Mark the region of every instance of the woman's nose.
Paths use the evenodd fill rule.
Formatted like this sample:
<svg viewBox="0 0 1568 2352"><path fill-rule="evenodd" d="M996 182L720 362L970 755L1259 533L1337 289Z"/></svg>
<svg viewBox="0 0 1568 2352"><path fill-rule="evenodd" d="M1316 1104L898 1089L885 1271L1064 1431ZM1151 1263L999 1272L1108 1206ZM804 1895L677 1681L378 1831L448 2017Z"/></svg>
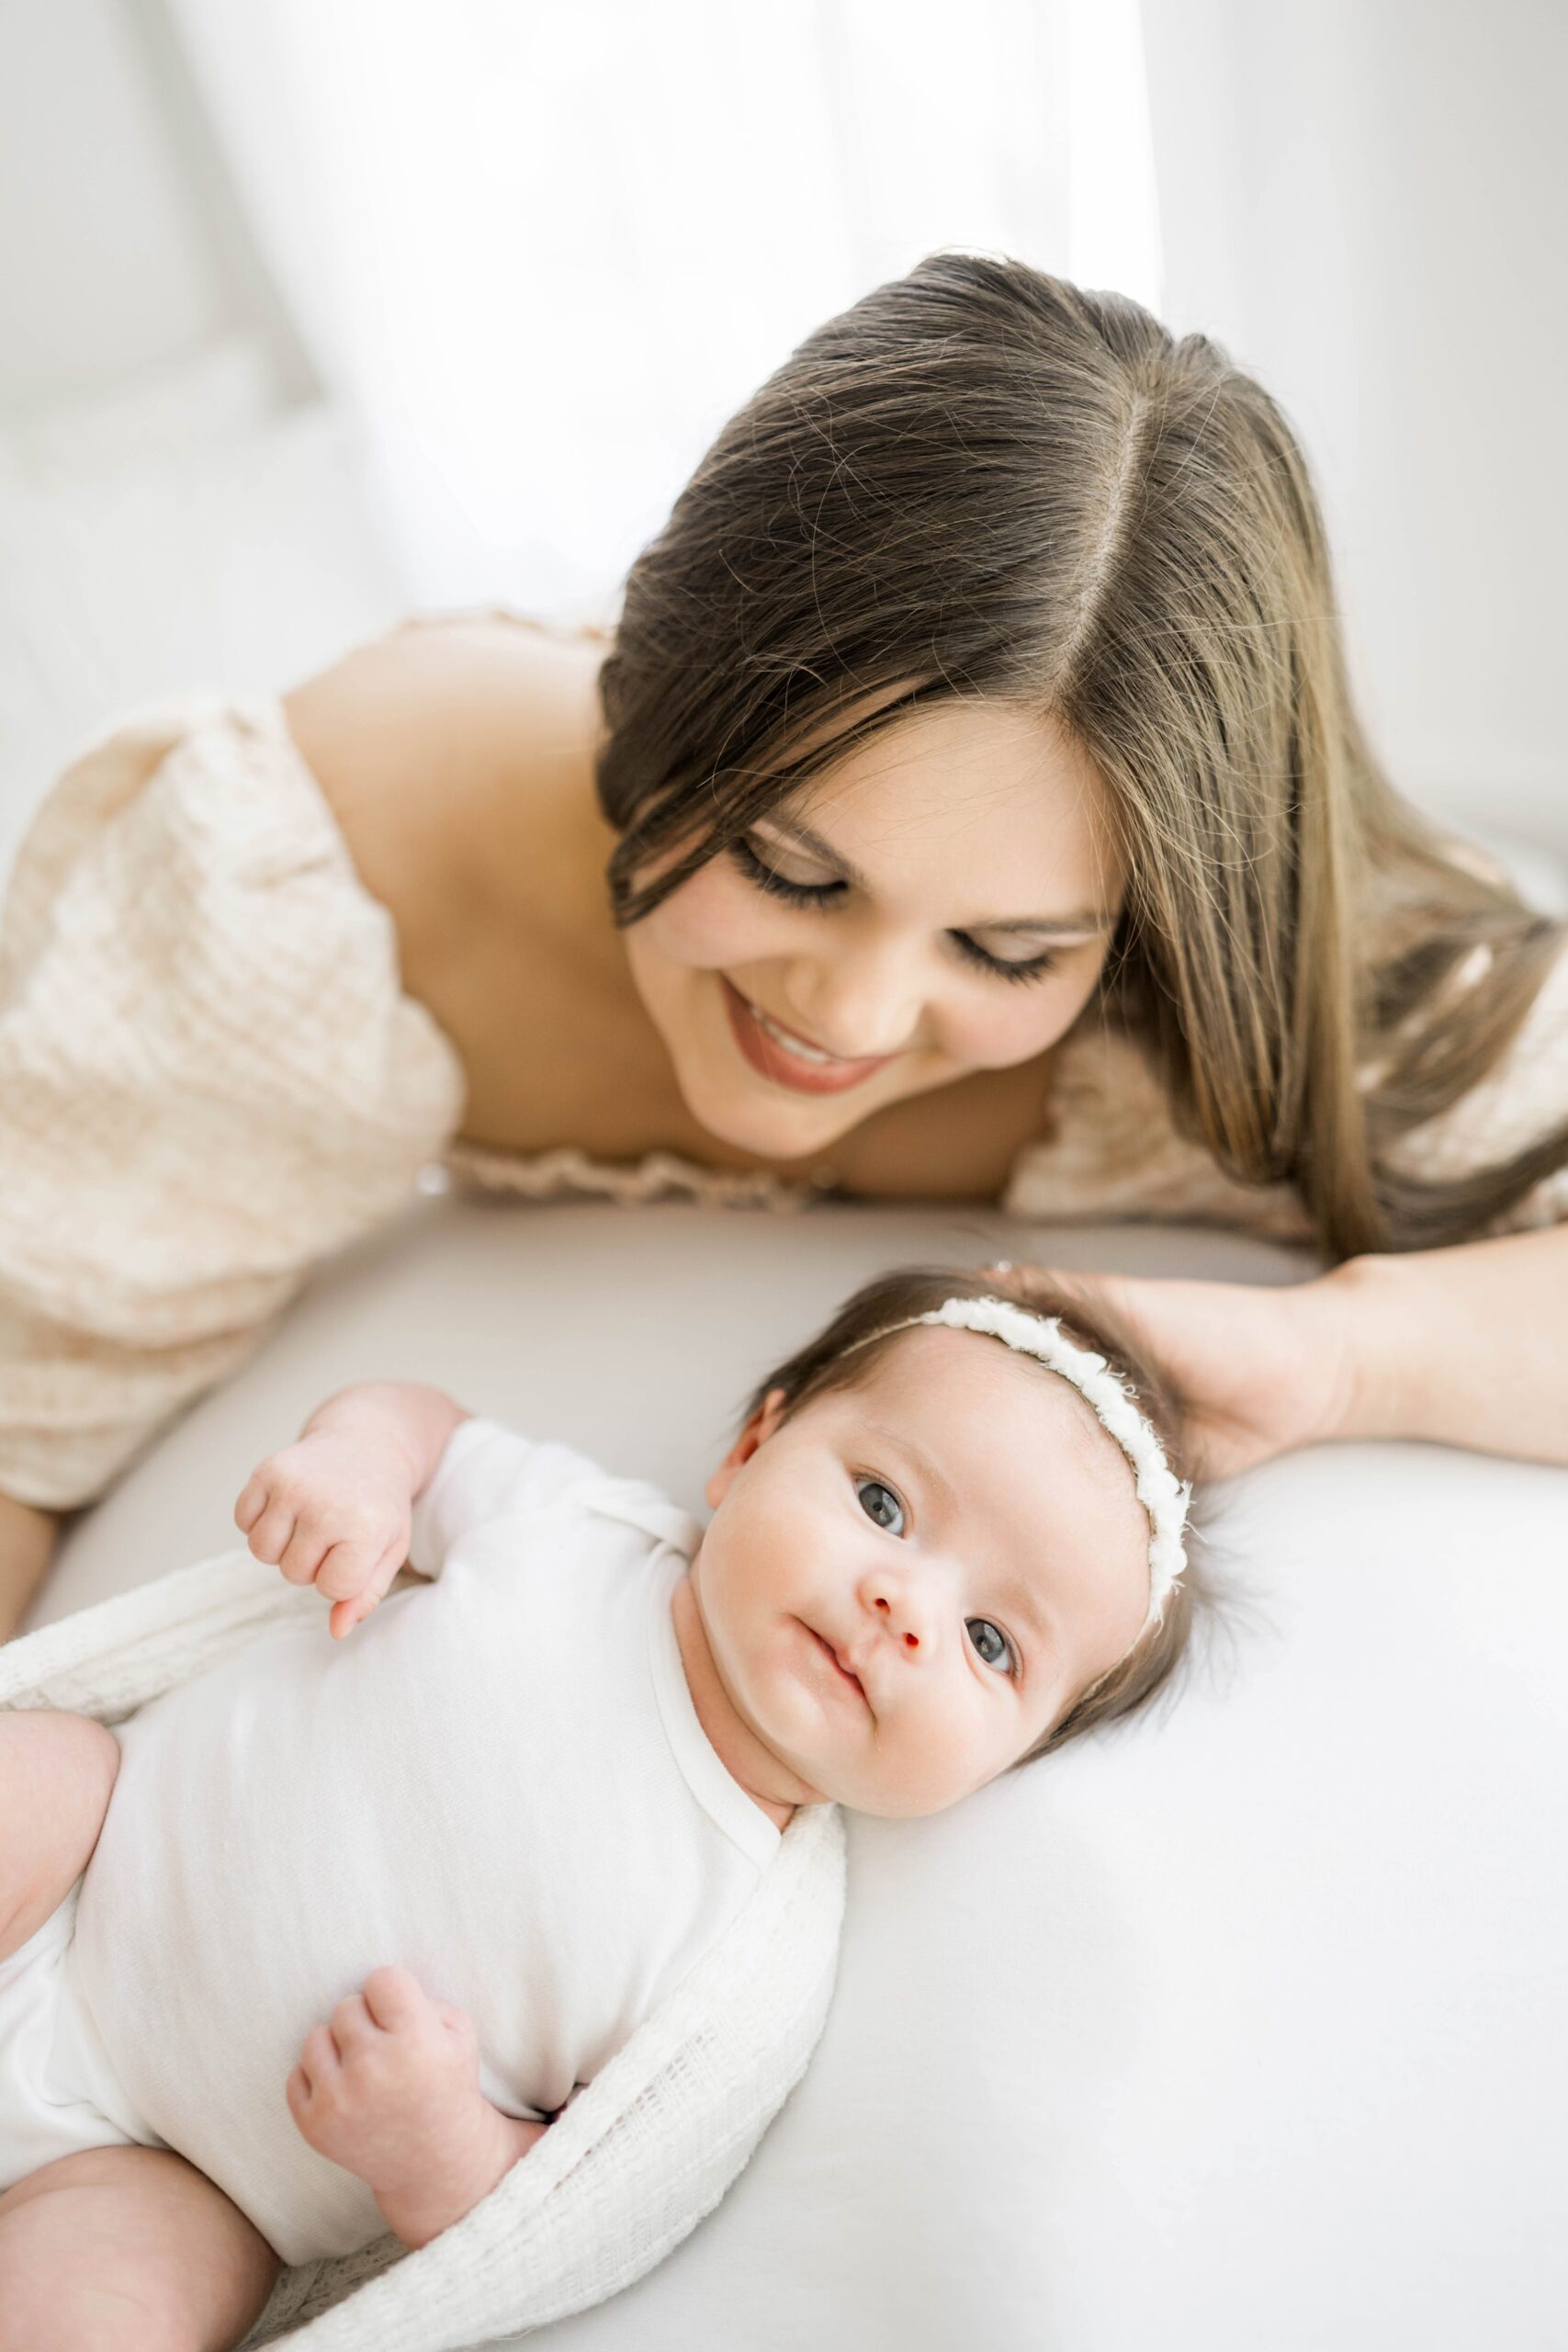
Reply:
<svg viewBox="0 0 1568 2352"><path fill-rule="evenodd" d="M849 944L794 964L785 978L785 993L789 1005L822 1048L848 1060L895 1055L919 1043L926 997L926 976L919 951L897 944L855 947Z"/></svg>

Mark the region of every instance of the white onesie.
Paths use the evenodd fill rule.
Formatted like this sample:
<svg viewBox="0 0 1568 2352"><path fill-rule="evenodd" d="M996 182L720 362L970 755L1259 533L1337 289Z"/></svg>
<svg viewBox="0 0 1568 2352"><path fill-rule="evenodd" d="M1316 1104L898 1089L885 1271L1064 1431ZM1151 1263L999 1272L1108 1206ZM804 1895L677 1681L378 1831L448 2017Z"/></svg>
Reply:
<svg viewBox="0 0 1568 2352"><path fill-rule="evenodd" d="M606 2062L741 1908L777 1850L781 1833L733 1780L700 1728L679 1654L670 1600L701 1531L650 1487L612 1477L561 1444L530 1442L484 1419L460 1423L414 1513L411 1563L435 1581L393 1594L341 1644L331 1640L326 1617L259 1637L236 1656L150 1703L119 1728L124 1758L101 1838L83 1880L63 1988L81 2025L101 2037L106 2092L220 2184L288 2262L352 2250L386 2229L367 2187L307 2147L288 2114L283 2086L308 2033L378 1964L398 1962L476 2019L486 2095L513 2115L549 2116Z"/></svg>

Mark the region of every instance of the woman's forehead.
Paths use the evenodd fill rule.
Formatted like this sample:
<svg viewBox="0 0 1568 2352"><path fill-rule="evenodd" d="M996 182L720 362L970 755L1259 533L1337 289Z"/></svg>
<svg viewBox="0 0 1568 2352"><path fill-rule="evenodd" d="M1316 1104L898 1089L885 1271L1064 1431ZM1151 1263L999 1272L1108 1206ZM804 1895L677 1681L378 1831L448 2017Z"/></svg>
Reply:
<svg viewBox="0 0 1568 2352"><path fill-rule="evenodd" d="M891 892L913 880L928 887L965 885L987 898L976 916L1074 916L1091 910L1113 914L1122 884L1105 787L1085 750L1051 718L1007 705L975 702L946 703L909 714L811 779L762 821L785 834L805 831L856 868L872 888Z"/></svg>

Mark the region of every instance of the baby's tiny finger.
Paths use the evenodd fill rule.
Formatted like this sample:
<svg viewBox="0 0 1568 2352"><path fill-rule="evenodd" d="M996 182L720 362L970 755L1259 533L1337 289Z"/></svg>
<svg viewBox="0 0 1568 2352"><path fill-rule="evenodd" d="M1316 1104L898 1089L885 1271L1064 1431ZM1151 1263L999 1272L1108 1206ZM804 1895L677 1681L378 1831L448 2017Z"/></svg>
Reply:
<svg viewBox="0 0 1568 2352"><path fill-rule="evenodd" d="M362 1996L368 2016L379 2027L389 2031L430 2004L423 1987L412 1972L392 1963L374 1969L365 1981Z"/></svg>
<svg viewBox="0 0 1568 2352"><path fill-rule="evenodd" d="M266 1497L266 1487L256 1474L253 1474L237 1498L233 1513L234 1524L243 1532L248 1532L262 1511Z"/></svg>
<svg viewBox="0 0 1568 2352"><path fill-rule="evenodd" d="M318 2086L340 2068L341 2059L337 2045L329 2028L324 2025L312 2030L301 2049L299 2064L312 2086Z"/></svg>
<svg viewBox="0 0 1568 2352"><path fill-rule="evenodd" d="M285 2083L285 2098L291 2109L298 2106L308 2104L312 2095L310 2078L302 2064L296 2064Z"/></svg>
<svg viewBox="0 0 1568 2352"><path fill-rule="evenodd" d="M278 1561L281 1572L288 1582L303 1586L313 1582L325 1548L320 1536L305 1521L297 1521L290 1537Z"/></svg>
<svg viewBox="0 0 1568 2352"><path fill-rule="evenodd" d="M249 1547L254 1556L265 1564L277 1566L294 1534L295 1522L292 1510L274 1502L267 1507L250 1531Z"/></svg>
<svg viewBox="0 0 1568 2352"><path fill-rule="evenodd" d="M407 1560L408 1544L406 1539L400 1536L388 1545L375 1563L367 1587L378 1600L384 1597Z"/></svg>
<svg viewBox="0 0 1568 2352"><path fill-rule="evenodd" d="M314 1580L323 1596L336 1601L356 1599L369 1588L370 1578L365 1558L365 1545L348 1540L332 1544L324 1552L315 1570Z"/></svg>
<svg viewBox="0 0 1568 2352"><path fill-rule="evenodd" d="M355 1992L338 2004L328 2021L328 2030L341 2056L345 2057L356 2043L362 2042L379 2030L362 1993Z"/></svg>

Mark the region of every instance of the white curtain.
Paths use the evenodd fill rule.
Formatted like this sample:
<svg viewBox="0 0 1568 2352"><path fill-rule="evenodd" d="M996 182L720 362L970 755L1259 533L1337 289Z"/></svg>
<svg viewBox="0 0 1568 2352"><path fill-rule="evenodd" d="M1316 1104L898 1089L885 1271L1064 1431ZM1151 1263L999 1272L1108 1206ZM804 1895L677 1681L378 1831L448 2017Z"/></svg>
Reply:
<svg viewBox="0 0 1568 2352"><path fill-rule="evenodd" d="M1568 202L1561 157L1568 61L1568 9L1550 0L1318 0L1308 6L1258 7L1255 0L1142 0L1169 323L1213 334L1282 401L1303 438L1324 497L1353 674L1379 749L1402 789L1461 823L1568 851L1568 775L1562 723L1562 548L1568 538L1568 442L1562 426L1568 314L1561 299Z"/></svg>
<svg viewBox="0 0 1568 2352"><path fill-rule="evenodd" d="M1162 288L1136 0L171 0L172 10L251 220L324 386L358 424L372 496L412 603L434 607L490 601L564 616L610 611L618 581L720 424L811 326L942 244L995 249L1159 305Z"/></svg>

